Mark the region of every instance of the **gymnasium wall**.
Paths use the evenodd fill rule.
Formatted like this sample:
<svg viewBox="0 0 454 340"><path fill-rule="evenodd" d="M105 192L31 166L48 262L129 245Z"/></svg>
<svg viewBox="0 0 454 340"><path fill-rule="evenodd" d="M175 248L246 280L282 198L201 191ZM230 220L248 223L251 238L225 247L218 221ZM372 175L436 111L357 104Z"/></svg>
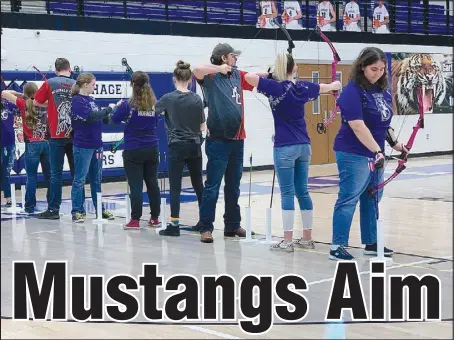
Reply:
<svg viewBox="0 0 454 340"><path fill-rule="evenodd" d="M238 66L247 71L266 70L274 61L276 53L287 48L287 41L248 39L183 37L179 36L99 33L93 32L40 30L38 36L36 30L3 28L2 41L2 73L6 70L30 71L33 65L42 71L52 70L54 60L58 57L67 57L73 66L78 65L82 71L94 72L113 72L124 73L124 68L121 64L121 59L126 57L133 70L142 70L151 74L152 83L157 93L171 90L166 79L166 85L153 84L153 73L170 73L178 60L183 59L194 66L199 63L209 63L209 57L214 46L219 42L227 42L238 49L243 50L243 54L239 60ZM264 166L273 164L271 136L274 130L272 118L266 98L256 93L246 93L245 100L247 140L245 146L245 167L249 166L249 154L253 154L253 166ZM447 114L426 114L425 129L418 134L412 152L416 154L427 153L448 152L453 150L452 141L452 111ZM326 43L310 41L295 41L296 48L292 51L299 63L330 64L332 60L331 51ZM383 45L373 44L388 52L428 52L436 54L452 54L452 48L437 46ZM344 63L350 64L356 57L361 49L371 44L351 43L335 43L335 46ZM410 135L418 116L394 116L393 126L401 132L400 139L406 141ZM449 100L452 108L452 97ZM117 100L114 95L111 100ZM452 96L452 89L448 95Z"/></svg>

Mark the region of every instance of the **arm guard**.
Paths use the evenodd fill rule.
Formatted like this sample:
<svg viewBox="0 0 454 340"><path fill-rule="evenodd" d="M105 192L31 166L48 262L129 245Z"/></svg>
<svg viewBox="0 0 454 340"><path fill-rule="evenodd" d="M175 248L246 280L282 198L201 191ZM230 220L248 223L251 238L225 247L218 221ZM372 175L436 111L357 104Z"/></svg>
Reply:
<svg viewBox="0 0 454 340"><path fill-rule="evenodd" d="M390 126L391 127L388 127L386 135L386 140L391 147L393 147L398 143L397 138L394 133L394 129Z"/></svg>

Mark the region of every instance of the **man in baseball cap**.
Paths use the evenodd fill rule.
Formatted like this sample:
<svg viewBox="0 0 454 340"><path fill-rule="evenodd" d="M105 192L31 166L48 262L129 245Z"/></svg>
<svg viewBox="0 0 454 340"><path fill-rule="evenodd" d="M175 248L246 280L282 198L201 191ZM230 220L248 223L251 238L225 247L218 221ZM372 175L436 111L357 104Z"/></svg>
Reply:
<svg viewBox="0 0 454 340"><path fill-rule="evenodd" d="M200 211L200 219L195 229L201 233L201 242L208 243L213 242L212 232L214 228L215 213L221 182L225 175L224 199L225 203L224 226L224 237L243 238L247 235L245 229L241 227L241 214L238 200L240 193L240 182L242 177L244 156L244 140L246 136L244 122L244 111L243 90L253 91L253 87L244 80L246 72L238 70L235 66L237 57L242 53L226 43L220 43L214 47L210 60L212 64L202 64L194 68L194 74L203 91L209 112L207 122L208 133L205 145L205 149L208 160L207 167L207 174Z"/></svg>
<svg viewBox="0 0 454 340"><path fill-rule="evenodd" d="M231 54L232 54L235 56L240 56L242 51L236 50L230 45L226 43L218 43L213 50L212 55L214 57L218 57L225 56Z"/></svg>

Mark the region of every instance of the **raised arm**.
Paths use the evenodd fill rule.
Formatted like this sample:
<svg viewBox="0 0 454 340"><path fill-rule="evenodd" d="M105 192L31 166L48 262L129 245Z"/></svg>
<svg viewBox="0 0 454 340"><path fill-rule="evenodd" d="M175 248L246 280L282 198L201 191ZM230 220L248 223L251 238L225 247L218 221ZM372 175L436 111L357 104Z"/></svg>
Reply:
<svg viewBox="0 0 454 340"><path fill-rule="evenodd" d="M194 68L193 72L197 79L202 80L206 75L211 74L218 73L227 74L227 73L232 71L232 67L226 64L220 65L221 66L210 64L201 64Z"/></svg>

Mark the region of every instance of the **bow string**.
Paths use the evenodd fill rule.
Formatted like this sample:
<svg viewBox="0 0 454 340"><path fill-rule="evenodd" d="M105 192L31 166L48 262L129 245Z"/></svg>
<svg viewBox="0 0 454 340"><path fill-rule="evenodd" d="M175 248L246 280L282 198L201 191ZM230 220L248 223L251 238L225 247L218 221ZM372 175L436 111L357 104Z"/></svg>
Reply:
<svg viewBox="0 0 454 340"><path fill-rule="evenodd" d="M127 74L131 77L134 72L128 63L127 59L126 58L122 58L121 62L123 67L124 65L126 69L125 72L125 74ZM124 137L123 137L118 141L113 143L110 148L111 153L116 153L116 152L120 146L120 145L124 143Z"/></svg>

